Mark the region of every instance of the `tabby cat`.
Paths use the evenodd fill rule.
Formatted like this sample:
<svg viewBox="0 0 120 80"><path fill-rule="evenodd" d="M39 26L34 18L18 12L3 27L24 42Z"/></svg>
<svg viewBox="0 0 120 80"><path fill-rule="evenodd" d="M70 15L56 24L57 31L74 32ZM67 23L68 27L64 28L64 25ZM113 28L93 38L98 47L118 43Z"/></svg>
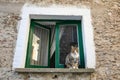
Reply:
<svg viewBox="0 0 120 80"><path fill-rule="evenodd" d="M78 47L74 46L71 46L71 51L66 57L66 59L65 64L67 68L72 68L70 69L74 68L72 69L78 69L79 63L79 59L80 61L79 56Z"/></svg>

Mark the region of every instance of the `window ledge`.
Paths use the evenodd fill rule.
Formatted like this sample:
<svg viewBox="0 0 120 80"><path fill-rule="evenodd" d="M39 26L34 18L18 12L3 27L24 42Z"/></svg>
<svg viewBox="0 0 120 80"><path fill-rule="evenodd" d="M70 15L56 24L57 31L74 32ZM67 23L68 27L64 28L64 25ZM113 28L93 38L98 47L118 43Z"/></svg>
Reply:
<svg viewBox="0 0 120 80"><path fill-rule="evenodd" d="M96 70L92 69L82 69L84 68L78 69L70 69L64 68L66 69L60 68L16 68L15 71L21 73L25 73L23 72L27 73L25 72L38 73L55 73L53 72L60 73L92 73Z"/></svg>

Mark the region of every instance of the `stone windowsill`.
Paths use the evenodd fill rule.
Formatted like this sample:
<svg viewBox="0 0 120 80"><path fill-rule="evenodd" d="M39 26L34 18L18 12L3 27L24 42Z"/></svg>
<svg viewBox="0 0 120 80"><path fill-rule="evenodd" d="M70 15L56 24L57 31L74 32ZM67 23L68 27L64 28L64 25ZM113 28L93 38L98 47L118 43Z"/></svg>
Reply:
<svg viewBox="0 0 120 80"><path fill-rule="evenodd" d="M38 73L50 73L54 72L59 73L92 73L96 70L92 69L82 69L84 68L80 69L70 69L64 68L66 69L60 68L16 68L15 71L18 72L25 73L23 72L27 73L25 72Z"/></svg>

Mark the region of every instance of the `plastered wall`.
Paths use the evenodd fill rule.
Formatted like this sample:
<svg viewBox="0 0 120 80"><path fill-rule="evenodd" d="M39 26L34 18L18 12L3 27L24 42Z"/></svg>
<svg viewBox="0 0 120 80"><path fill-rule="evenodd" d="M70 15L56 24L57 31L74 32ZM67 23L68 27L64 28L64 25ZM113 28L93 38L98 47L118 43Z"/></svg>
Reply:
<svg viewBox="0 0 120 80"><path fill-rule="evenodd" d="M120 1L118 0L74 0L28 0L0 0L0 80L49 80L47 79L52 80L119 80L120 78L120 53ZM67 6L73 5L79 7L87 7L91 9L92 19L92 24L94 28L94 35L96 58L96 67L95 72L91 74L85 73L78 74L66 73L43 73L45 74L39 73L40 74L27 73L21 74L23 73L17 73L11 70L12 66L12 65L14 53L14 48L15 48L18 30L16 29L18 29L17 25L19 24L20 19L19 15L22 13L20 12L22 7L25 3L34 4L37 6L48 6L53 4L57 4ZM56 74L57 76L57 77L55 76Z"/></svg>

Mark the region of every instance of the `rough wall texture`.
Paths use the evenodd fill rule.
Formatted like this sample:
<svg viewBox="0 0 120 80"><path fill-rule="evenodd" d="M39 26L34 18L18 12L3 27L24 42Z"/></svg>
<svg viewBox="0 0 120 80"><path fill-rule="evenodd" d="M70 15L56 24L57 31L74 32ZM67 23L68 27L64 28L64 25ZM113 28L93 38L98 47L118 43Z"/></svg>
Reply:
<svg viewBox="0 0 120 80"><path fill-rule="evenodd" d="M120 33L120 1L118 0L119 1L115 1L111 0L113 1L107 1L103 3L105 4L94 4L93 8L92 9L92 15L94 30L94 35L96 50L96 57L97 61L96 68L96 74L95 72L96 78L98 80L119 80L120 78L120 62L119 64L120 60L120 35L119 37Z"/></svg>
<svg viewBox="0 0 120 80"><path fill-rule="evenodd" d="M16 27L17 23L17 16L19 15L12 13L4 13L0 12L0 67L9 67L7 68L12 67L12 63L14 52L15 45L16 41L17 33L17 25Z"/></svg>
<svg viewBox="0 0 120 80"><path fill-rule="evenodd" d="M38 80L39 77L39 80L47 80L48 78L58 80L120 80L120 36L120 0L77 0L73 1L75 0L0 0L0 3L5 2L15 3L15 4L19 3L23 3L23 4L27 2L30 3L37 3L36 5L48 6L52 4L67 5L74 5L78 7L82 7L86 6L90 8L91 9L92 17L92 22L94 29L94 38L96 50L96 68L94 73L90 75L91 74L60 74L56 73L50 74L49 73L43 74L20 74L14 73L11 69L14 52L15 45L16 41L17 33L17 29L16 31L18 19L17 16L20 15L15 13L17 12L13 12L13 13L9 11L3 12L1 12L5 10L0 9L1 10L0 13L0 68L1 66L0 73L0 80ZM57 78L53 75L57 75L55 74L59 75ZM75 79L72 78L75 77Z"/></svg>
<svg viewBox="0 0 120 80"><path fill-rule="evenodd" d="M15 73L14 71L10 71L12 70L8 68L1 68L0 71L0 80L90 80L90 75L86 73L79 74L75 73Z"/></svg>

